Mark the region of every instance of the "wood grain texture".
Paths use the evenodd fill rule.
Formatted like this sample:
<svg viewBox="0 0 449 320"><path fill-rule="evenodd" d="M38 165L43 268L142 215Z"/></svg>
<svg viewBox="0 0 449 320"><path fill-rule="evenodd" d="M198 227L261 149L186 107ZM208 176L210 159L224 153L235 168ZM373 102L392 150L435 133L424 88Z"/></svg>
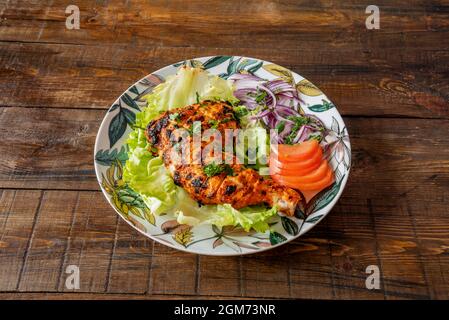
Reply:
<svg viewBox="0 0 449 320"><path fill-rule="evenodd" d="M11 3L5 0L0 40L32 42L51 42L83 44L96 44L100 42L110 45L125 44L129 45L193 47L250 48L278 47L288 49L300 50L306 47L321 50L324 42L329 48L336 49L345 48L364 49L368 45L386 48L401 46L406 49L419 47L425 49L446 49L445 44L437 41L441 39L441 32L447 31L448 21L447 5L442 1L433 5L417 1L378 1L377 5L382 9L382 27L378 32L366 33L365 22L366 17L365 10L370 1L346 1L342 3L334 1L319 2L311 1L284 1L280 2L265 0L261 2L254 0L242 2L230 1L191 1L187 3L181 0L171 1L130 1L125 4L119 0L105 2L77 1L81 14L81 29L73 32L65 28L67 1L61 0L33 1L29 0ZM390 41L395 39L401 42Z"/></svg>
<svg viewBox="0 0 449 320"><path fill-rule="evenodd" d="M447 70L449 66L449 55L447 51L422 50L406 53L402 47L381 49L375 47L364 50L346 49L317 51L310 48L299 50L279 50L267 47L246 49L196 48L135 48L131 50L126 46L40 44L32 43L0 43L0 90L11 93L0 96L0 106L74 108L109 108L113 101L130 85L146 75L163 67L181 60L197 57L213 55L240 55L257 57L285 66L307 78L319 86L337 106L343 115L376 116L399 116L437 118L449 118L449 91Z"/></svg>
<svg viewBox="0 0 449 320"><path fill-rule="evenodd" d="M0 202L1 206L0 218L2 222L2 232L0 236L1 249L0 282L2 290L7 291L16 291L20 283L28 251L31 245L31 238L34 232L36 221L39 211L39 206L43 192L39 191L7 190L3 190Z"/></svg>
<svg viewBox="0 0 449 320"><path fill-rule="evenodd" d="M222 258L186 254L155 243L153 248L145 238L121 221L117 227L117 217L100 192L56 191L34 192L19 191L12 201L13 190L3 190L0 206L0 217L9 216L9 222L18 216L31 222L31 232L23 234L23 225L10 223L7 234L2 240L1 262L2 279L10 281L0 281L0 292L65 292L66 266L74 264L80 267L80 289L74 292L141 295L249 297L262 298L359 298L385 299L422 298L443 298L447 296L448 284L442 277L447 277L447 257L449 219L445 218L430 226L423 220L415 220L415 230L433 234L432 239L416 238L414 228L406 228L410 221L406 211L393 215L396 211L403 210L402 204L386 206L383 202L371 201L367 205L350 197L344 197L326 220L305 236L275 250L251 256ZM382 265L382 290L369 291L365 289L366 265ZM438 201L432 201L435 215L445 214L444 208L438 206ZM18 241L27 245L19 254L15 254ZM427 277L421 270L425 265L432 277ZM431 268L440 268L441 274L431 272ZM17 277L5 277L16 272ZM24 205L23 196L29 196ZM2 263L6 257L8 264Z"/></svg>
<svg viewBox="0 0 449 320"><path fill-rule="evenodd" d="M4 142L0 147L0 153L4 155L0 160L0 188L31 188L76 190L98 190L99 187L95 177L92 158L96 134L105 111L101 110L62 110L46 108L28 108L26 112L21 112L21 108L0 108L0 133ZM423 184L428 184L435 188L439 186L446 190L449 183L449 136L440 134L440 130L449 130L449 120L439 120L387 118L364 118L352 117L345 120L351 138L353 162L350 179L347 186L348 194L369 198L392 199L412 193L419 199L427 199L428 195L417 192L416 188ZM373 184L374 188L363 188L367 181ZM29 121L33 122L33 127L29 126Z"/></svg>
<svg viewBox="0 0 449 320"><path fill-rule="evenodd" d="M65 9L71 2L60 0L34 1L0 1L0 192L0 299L159 299L232 298L417 299L449 299L449 137L449 4L446 0L428 1L377 1L381 14L381 30L366 30L365 25L367 1L219 1L143 0L77 1L81 14L81 30L65 29ZM152 71L181 60L207 55L236 55L251 56L275 62L301 74L320 87L338 107L348 128L352 146L352 170L344 194L329 216L306 235L275 250L242 257L220 257L198 256L176 251L145 238L118 217L99 191L93 166L93 150L96 134L107 108L130 85ZM365 285L367 265L378 265L381 273L381 290L367 290ZM80 267L80 290L68 290L65 284L69 264Z"/></svg>
<svg viewBox="0 0 449 320"><path fill-rule="evenodd" d="M97 190L98 188L93 167L93 150L96 134L105 111L98 111L86 112L82 110L57 110L44 108L34 109L10 108L0 108L0 118L4 121L0 127L0 135L4 139L0 147L2 167L0 171L5 180L4 186L24 188L34 188L83 189Z"/></svg>
<svg viewBox="0 0 449 320"><path fill-rule="evenodd" d="M66 292L62 293L42 292L38 293L20 292L14 293L0 293L0 300L43 300L41 299L49 300L132 300L165 300L169 299L178 300L202 300L206 299L223 300L235 299L242 300L254 300L251 298L241 297L237 296L233 297L227 296L204 296L198 295L194 296L180 295L148 295L136 294L94 293L86 293Z"/></svg>

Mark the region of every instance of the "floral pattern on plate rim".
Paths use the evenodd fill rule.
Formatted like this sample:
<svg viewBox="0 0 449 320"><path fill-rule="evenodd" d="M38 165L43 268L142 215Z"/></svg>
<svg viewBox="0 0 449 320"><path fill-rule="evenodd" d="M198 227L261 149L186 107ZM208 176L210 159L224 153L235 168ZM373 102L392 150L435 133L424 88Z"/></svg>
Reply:
<svg viewBox="0 0 449 320"><path fill-rule="evenodd" d="M125 91L111 106L101 124L95 144L95 171L103 193L111 205L122 218L140 232L150 238L173 248L193 253L211 255L238 255L258 252L273 248L292 240L306 233L327 215L340 197L348 178L351 162L351 149L347 129L334 104L311 82L297 74L283 67L267 61L252 58L233 56L213 56L186 60L163 68L141 79ZM145 205L138 193L134 192L122 179L122 167L127 158L127 148L125 141L135 121L135 115L146 103L143 97L168 76L174 74L181 65L201 67L225 79L235 73L251 73L268 80L281 78L295 86L302 101L301 106L304 112L318 115L328 130L326 154L334 170L336 179L335 183L312 199L296 217L275 216L270 221L270 230L265 233L245 232L242 228L229 226L221 228L214 225L189 226L180 224L170 215L155 216Z"/></svg>

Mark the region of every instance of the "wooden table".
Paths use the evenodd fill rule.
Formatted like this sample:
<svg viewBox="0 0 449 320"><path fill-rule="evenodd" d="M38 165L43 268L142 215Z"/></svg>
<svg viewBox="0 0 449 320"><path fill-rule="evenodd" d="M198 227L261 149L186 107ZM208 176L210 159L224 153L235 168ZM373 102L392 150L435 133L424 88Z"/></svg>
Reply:
<svg viewBox="0 0 449 320"><path fill-rule="evenodd" d="M372 1L148 1L87 1L83 0L19 1L0 0L0 298L139 298L300 298L449 299L449 2L445 0L427 1L408 0L376 1L380 9L380 30L368 30L365 26L366 8ZM171 63L188 58L215 54L251 56L272 61L296 71L318 85L338 107L349 129L353 152L353 165L346 191L329 216L307 235L278 249L255 255L231 258L199 256L173 250L143 237L118 218L99 190L93 167L93 148L97 131L107 108L129 85L150 72ZM81 29L66 30L66 6L78 4L81 14ZM70 264L80 267L80 290L70 290L65 287L66 269ZM381 273L379 290L367 290L365 285L367 265L377 265Z"/></svg>

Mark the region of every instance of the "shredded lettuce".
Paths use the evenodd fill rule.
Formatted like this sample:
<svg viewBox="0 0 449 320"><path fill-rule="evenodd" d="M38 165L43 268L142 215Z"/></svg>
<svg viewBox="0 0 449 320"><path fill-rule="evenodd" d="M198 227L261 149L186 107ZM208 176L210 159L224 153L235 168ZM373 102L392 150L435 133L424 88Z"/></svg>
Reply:
<svg viewBox="0 0 449 320"><path fill-rule="evenodd" d="M139 193L150 210L156 214L159 214L173 207L176 202L176 196L177 188L168 172L163 164L162 160L158 157L153 157L147 149L139 147L134 148L130 148L129 157L125 164L123 174L123 178L133 190Z"/></svg>
<svg viewBox="0 0 449 320"><path fill-rule="evenodd" d="M125 164L123 174L124 181L135 191L140 194L143 200L150 210L155 214L172 213L177 217L178 222L191 225L206 224L213 224L219 227L228 226L240 226L248 232L251 228L259 232L264 232L269 229L268 220L277 213L277 208L267 208L263 206L249 207L237 210L228 204L218 205L205 205L201 206L189 196L185 190L175 185L173 180L160 158L155 156L150 152L151 146L147 141L145 135L145 128L150 121L158 116L161 112L175 108L184 106L207 99L229 101L233 103L238 100L233 96L231 84L227 81L198 68L182 67L175 76L169 78L163 83L154 88L153 92L146 97L148 104L141 112L136 114L136 120L134 129L129 135L127 140L128 150L128 159Z"/></svg>
<svg viewBox="0 0 449 320"><path fill-rule="evenodd" d="M269 227L267 220L272 216L276 215L277 211L276 207L270 208L266 208L262 206L252 207L248 207L238 210L234 209L230 204L217 205L216 214L211 216L207 222L218 226L231 225L240 225L245 231L249 231L251 228L258 232L265 232Z"/></svg>
<svg viewBox="0 0 449 320"><path fill-rule="evenodd" d="M166 82L163 83L154 88L153 92L147 96L148 107L152 108L157 111L163 111L181 107L209 99L214 100L218 99L233 103L238 101L233 95L232 87L230 82L209 73L200 68L181 67L176 75L167 78Z"/></svg>
<svg viewBox="0 0 449 320"><path fill-rule="evenodd" d="M278 213L276 207L271 208L267 208L264 206L252 206L237 210L233 208L230 204L216 205L207 205L199 206L183 189L179 188L177 205L174 210L177 217L178 222L191 225L205 224L213 224L219 227L228 226L240 226L246 231L253 229L258 232L264 232L270 228L267 220Z"/></svg>

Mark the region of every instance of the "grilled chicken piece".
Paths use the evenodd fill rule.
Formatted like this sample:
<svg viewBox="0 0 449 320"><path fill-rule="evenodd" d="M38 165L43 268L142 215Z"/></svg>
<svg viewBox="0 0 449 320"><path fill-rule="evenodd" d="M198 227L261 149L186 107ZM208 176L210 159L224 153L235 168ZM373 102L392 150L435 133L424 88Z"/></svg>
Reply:
<svg viewBox="0 0 449 320"><path fill-rule="evenodd" d="M183 146L188 144L190 153L186 163L174 158L173 154L179 154L179 146L177 142L181 141L175 133L182 129L191 132L193 123L197 121L201 122L201 131L212 128L220 131L224 145L225 129L239 129L239 122L235 119L232 107L226 103L222 102L204 101L204 102L168 111L162 114L156 119L150 122L146 130L146 136L150 144L158 149L158 155L161 156L176 184L182 187L196 200L202 204L217 204L230 203L236 210L247 206L265 203L271 206L276 205L281 212L291 216L298 210L301 197L298 192L290 188L279 185L273 181L264 179L255 170L246 168L242 165L238 164L234 155L230 155L220 150L220 156L224 162L225 157L232 157L233 161L225 171L210 177L204 172L205 166L212 163L214 159L212 150L201 158L201 153L214 137L208 142L201 142L201 150L192 150L191 145L193 139L191 135L184 136Z"/></svg>

